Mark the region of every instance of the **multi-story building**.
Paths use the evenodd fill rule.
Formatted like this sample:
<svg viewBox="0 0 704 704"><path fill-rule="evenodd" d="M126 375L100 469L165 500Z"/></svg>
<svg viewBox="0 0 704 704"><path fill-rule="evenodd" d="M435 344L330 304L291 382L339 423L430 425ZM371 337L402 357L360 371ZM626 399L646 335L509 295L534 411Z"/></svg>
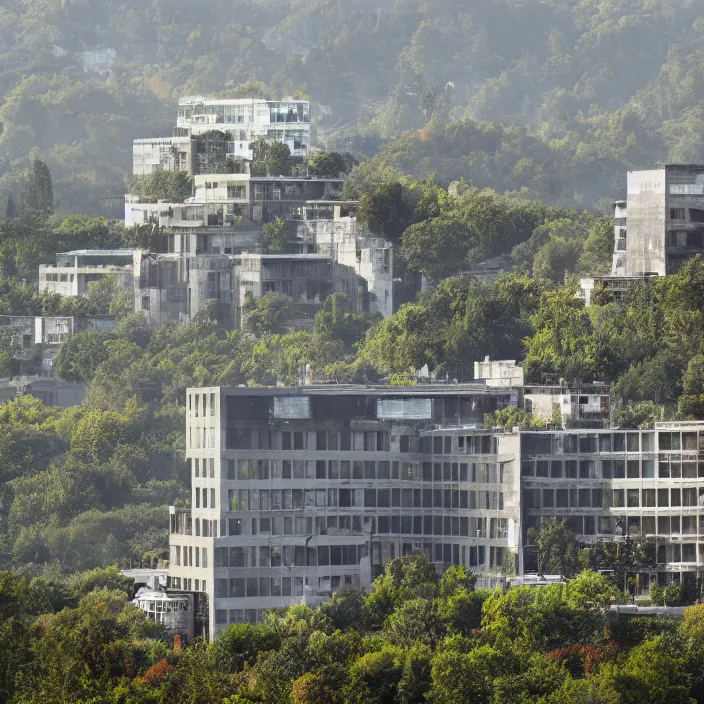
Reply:
<svg viewBox="0 0 704 704"><path fill-rule="evenodd" d="M246 304L248 299L258 299L269 293L280 293L293 299L294 317L288 324L291 329L302 329L312 327L316 313L320 310L322 304L330 294L341 291L346 294L345 307L352 312L361 312L369 309L368 293L365 280L357 276L353 269L336 263L328 255L314 254L243 254L235 258L235 299L237 324L241 325L246 319Z"/></svg>
<svg viewBox="0 0 704 704"><path fill-rule="evenodd" d="M454 564L464 564L484 575L517 569L520 528L518 437L471 432L482 423L484 414L517 402L516 391L475 385L384 388L334 386L285 389L208 388L187 390L187 456L193 482L190 508L171 507L169 581L172 589L198 593L208 599L210 636L230 622L255 621L267 607L291 605L340 588L366 588L389 560L403 554L424 553L441 571ZM442 435L436 428L455 429Z"/></svg>
<svg viewBox="0 0 704 704"><path fill-rule="evenodd" d="M133 285L133 249L95 250L79 250L56 254L56 265L39 265L39 291L44 292L57 293L63 296L84 296L88 294L88 284L102 279L108 275L114 276L117 289L131 289Z"/></svg>
<svg viewBox="0 0 704 704"><path fill-rule="evenodd" d="M704 253L704 165L668 164L645 169L629 171L627 175L627 200L614 203L614 246L611 275L592 276L581 279L578 297L582 298L587 306L591 304L595 287L603 287L612 299L620 300L634 283L648 280L652 277L676 273L684 262L697 254Z"/></svg>
<svg viewBox="0 0 704 704"><path fill-rule="evenodd" d="M536 568L531 529L538 529L549 519L565 520L583 545L643 538L651 547L651 562L633 567L638 592L676 579L693 590L704 566L704 423L661 423L653 430L586 429L524 432L513 429L481 429L483 414L518 402L515 391L476 385L435 386L402 388L306 387L291 389L189 389L187 393L187 453L192 479L191 507L170 509L170 589L196 593L202 610L206 602L210 636L230 622L256 621L267 608L314 601L342 588L367 588L386 562L403 554L424 553L440 572L457 563L469 566L486 583Z"/></svg>
<svg viewBox="0 0 704 704"><path fill-rule="evenodd" d="M214 130L229 132L232 137L230 151L231 155L252 158L250 144L261 137L270 143L277 142L288 144L292 156L307 157L310 149L310 101L300 100L269 101L262 99L220 99L197 96L187 96L179 99L177 124L174 136L191 136Z"/></svg>
<svg viewBox="0 0 704 704"><path fill-rule="evenodd" d="M252 176L246 169L243 173L199 175L194 178L195 194L181 203L171 203L147 200L133 194L127 194L125 200L125 225L129 227L154 223L165 229L185 231L205 236L220 229L226 230L234 225L271 222L278 217L298 220L307 201L314 201L340 198L344 179L282 176Z"/></svg>
<svg viewBox="0 0 704 704"><path fill-rule="evenodd" d="M626 275L640 275L655 274L660 276L675 273L686 259L704 251L704 166L698 165L668 164L649 169L628 171L627 191Z"/></svg>
<svg viewBox="0 0 704 704"><path fill-rule="evenodd" d="M160 325L169 323L184 324L192 321L200 312L207 301L215 301L217 317L221 324L227 327L235 326L234 285L235 260L230 256L209 254L190 255L181 253L169 254L152 254L138 249L134 256L134 280L135 310L140 311L151 324Z"/></svg>
<svg viewBox="0 0 704 704"><path fill-rule="evenodd" d="M356 215L358 203L354 201L318 200L308 202L299 211L297 226L297 239L303 252L326 254L338 263L355 271L359 277L365 281L369 294L369 310L388 318L393 312L393 247L391 243L381 238L374 237L358 220Z"/></svg>
<svg viewBox="0 0 704 704"><path fill-rule="evenodd" d="M654 579L663 584L674 579L681 580L686 587L694 588L704 566L704 492L700 477L704 476L704 423L661 423L653 430L620 430L529 432L520 434L520 457L523 512L523 543L527 546L529 528L538 528L549 518L565 519L569 527L584 544L640 537L653 538L655 551L653 567L638 569L638 590L645 592ZM530 566L527 551L526 564Z"/></svg>
<svg viewBox="0 0 704 704"><path fill-rule="evenodd" d="M528 385L520 387L520 401L522 409L547 422L557 422L558 417L563 427L574 428L602 428L610 426L611 413L610 388L608 384L597 382L580 385L568 385L564 383L553 385Z"/></svg>
<svg viewBox="0 0 704 704"><path fill-rule="evenodd" d="M114 317L107 316L0 316L0 330L9 331L11 356L15 363L11 365L11 371L45 377L53 377L53 364L55 355L59 348L76 333L91 329L112 329L115 324Z"/></svg>

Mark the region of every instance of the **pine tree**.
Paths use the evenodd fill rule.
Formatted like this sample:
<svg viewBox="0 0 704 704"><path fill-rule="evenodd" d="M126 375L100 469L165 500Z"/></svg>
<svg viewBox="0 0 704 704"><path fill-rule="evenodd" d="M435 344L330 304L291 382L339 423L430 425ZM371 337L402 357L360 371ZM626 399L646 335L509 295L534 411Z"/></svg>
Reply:
<svg viewBox="0 0 704 704"><path fill-rule="evenodd" d="M31 162L24 179L22 194L22 210L23 214L39 216L45 218L53 214L54 208L53 190L51 172L44 161L34 158Z"/></svg>

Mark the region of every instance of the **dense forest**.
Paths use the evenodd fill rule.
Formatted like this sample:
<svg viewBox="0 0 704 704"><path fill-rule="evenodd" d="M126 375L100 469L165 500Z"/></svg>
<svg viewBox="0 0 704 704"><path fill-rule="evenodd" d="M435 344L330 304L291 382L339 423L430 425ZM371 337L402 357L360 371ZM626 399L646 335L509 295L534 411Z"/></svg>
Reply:
<svg viewBox="0 0 704 704"><path fill-rule="evenodd" d="M55 176L57 200L63 210L108 215L117 212L134 137L170 135L178 95L199 93L229 96L308 96L313 103L318 143L365 156L420 179L435 174L443 186L455 179L572 207L595 207L623 194L625 167L646 165L658 159L694 162L704 160L702 52L704 48L704 20L697 0L433 0L366 0L350 3L333 0L234 0L230 2L128 2L69 0L57 4L28 0L4 2L0 12L0 184L5 196L17 188L18 175L31 153L43 155ZM96 72L86 52L100 46L115 51L110 68Z"/></svg>
<svg viewBox="0 0 704 704"><path fill-rule="evenodd" d="M315 610L302 605L270 612L261 625L237 624L225 628L210 645L199 641L185 649L172 646L162 627L127 602L131 582L114 569L94 570L65 580L31 579L0 572L0 698L13 704L83 702L142 704L434 704L691 704L704 701L702 671L704 647L704 605L687 608L683 619L650 617L616 618L607 614L608 606L624 599L607 576L586 569L568 583L537 588L515 587L507 591L475 588L476 578L463 567L451 567L439 580L432 565L418 555L392 560L367 595L343 591Z"/></svg>

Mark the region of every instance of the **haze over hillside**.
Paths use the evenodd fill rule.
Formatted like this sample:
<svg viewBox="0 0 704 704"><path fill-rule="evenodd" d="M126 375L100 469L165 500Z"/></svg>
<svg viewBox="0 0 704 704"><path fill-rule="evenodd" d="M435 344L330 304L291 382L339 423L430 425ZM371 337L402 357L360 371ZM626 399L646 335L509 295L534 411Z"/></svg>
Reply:
<svg viewBox="0 0 704 704"><path fill-rule="evenodd" d="M385 161L421 177L436 171L439 183L461 176L479 185L512 191L522 188L553 203L590 208L622 192L624 168L666 159L692 162L704 159L702 134L704 23L700 4L694 0L439 0L357 0L353 3L330 0L204 0L198 3L135 0L56 3L6 0L0 8L0 185L11 189L32 148L41 152L52 170L61 209L110 212L110 196L121 196L134 136L168 135L180 93L307 95L317 108L319 140L332 147L371 154L407 130L459 119L488 120L522 129L482 128L483 137L454 146L444 159L428 159L418 138L385 148Z"/></svg>

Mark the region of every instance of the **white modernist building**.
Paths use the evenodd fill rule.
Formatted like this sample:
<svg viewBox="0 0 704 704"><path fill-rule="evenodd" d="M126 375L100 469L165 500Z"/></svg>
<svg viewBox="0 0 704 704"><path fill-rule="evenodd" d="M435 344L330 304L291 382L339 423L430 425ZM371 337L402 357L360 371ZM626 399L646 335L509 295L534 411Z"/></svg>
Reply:
<svg viewBox="0 0 704 704"><path fill-rule="evenodd" d="M199 96L187 96L179 99L177 125L177 136L188 136L200 134L212 130L228 131L233 135L231 154L251 158L250 143L259 138L265 138L269 143L278 142L288 144L292 156L307 157L310 147L310 101L298 100L270 101L262 99L218 99Z"/></svg>

